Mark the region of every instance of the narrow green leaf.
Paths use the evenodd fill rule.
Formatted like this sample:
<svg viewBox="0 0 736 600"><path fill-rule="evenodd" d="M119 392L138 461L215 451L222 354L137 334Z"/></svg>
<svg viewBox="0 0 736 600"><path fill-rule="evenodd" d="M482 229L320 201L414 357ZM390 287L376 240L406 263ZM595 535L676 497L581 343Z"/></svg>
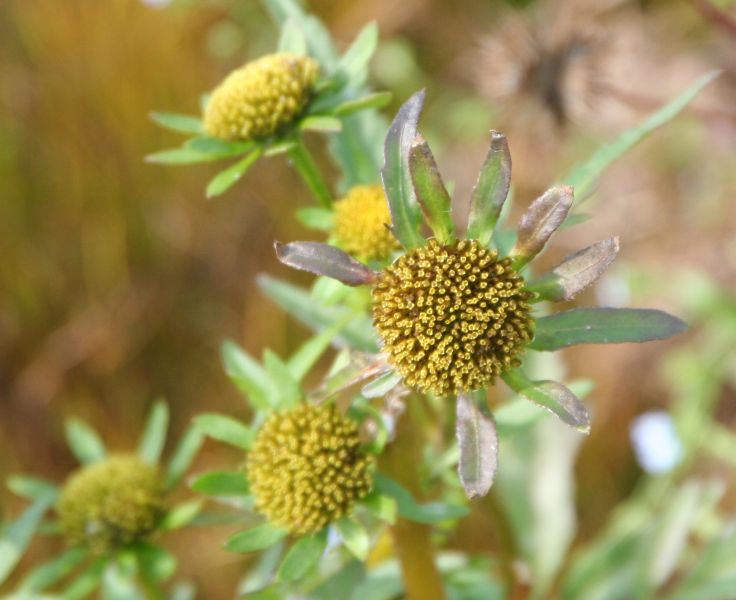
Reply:
<svg viewBox="0 0 736 600"><path fill-rule="evenodd" d="M356 98L352 98L339 103L331 109L331 113L337 116L343 117L363 110L383 108L391 102L392 96L391 92L385 91L370 94Z"/></svg>
<svg viewBox="0 0 736 600"><path fill-rule="evenodd" d="M491 145L472 192L468 227L466 237L470 239L476 239L483 245L488 245L491 239L510 189L511 173L511 158L507 141L504 135L496 131L491 131Z"/></svg>
<svg viewBox="0 0 736 600"><path fill-rule="evenodd" d="M393 233L406 249L420 246L425 242L418 230L420 220L408 167L408 163L410 147L416 136L418 122L424 101L425 91L421 90L413 95L399 110L386 136L384 143L384 164L381 170L381 176L391 212Z"/></svg>
<svg viewBox="0 0 736 600"><path fill-rule="evenodd" d="M20 591L36 592L40 592L56 584L66 577L88 557L88 552L85 548L70 548L51 560L31 570L22 581L19 587Z"/></svg>
<svg viewBox="0 0 736 600"><path fill-rule="evenodd" d="M67 442L74 456L83 464L88 464L96 462L103 459L106 455L105 447L96 432L84 422L76 418L71 418L66 420L65 425L65 434Z"/></svg>
<svg viewBox="0 0 736 600"><path fill-rule="evenodd" d="M383 397L396 387L402 381L402 377L395 371L389 371L365 385L361 390L361 395L367 398L374 398Z"/></svg>
<svg viewBox="0 0 736 600"><path fill-rule="evenodd" d="M138 453L143 460L150 464L157 464L159 460L165 444L167 431L169 420L169 409L167 404L163 401L158 401L154 405L151 411L138 447Z"/></svg>
<svg viewBox="0 0 736 600"><path fill-rule="evenodd" d="M9 476L6 482L9 489L15 494L19 496L33 501L38 499L43 496L47 496L51 494L58 494L58 487L52 483L42 479L30 476L22 475Z"/></svg>
<svg viewBox="0 0 736 600"><path fill-rule="evenodd" d="M215 496L240 496L247 495L250 490L248 481L244 473L237 471L212 471L199 476L191 485L192 489L203 494Z"/></svg>
<svg viewBox="0 0 736 600"><path fill-rule="evenodd" d="M338 72L345 80L345 86L355 88L362 86L367 79L368 70L368 66L377 46L378 38L378 25L374 22L370 22L361 30L352 44L338 62Z"/></svg>
<svg viewBox="0 0 736 600"><path fill-rule="evenodd" d="M204 503L200 500L189 500L180 503L174 506L168 511L159 524L160 529L169 531L179 529L184 527L191 523L201 511Z"/></svg>
<svg viewBox="0 0 736 600"><path fill-rule="evenodd" d="M370 549L370 541L368 533L364 527L356 521L347 517L342 517L336 524L337 529L343 539L343 543L358 560L365 561Z"/></svg>
<svg viewBox="0 0 736 600"><path fill-rule="evenodd" d="M307 55L307 42L304 31L295 18L292 17L287 19L281 28L281 32L278 44L278 52L288 52L300 55Z"/></svg>
<svg viewBox="0 0 736 600"><path fill-rule="evenodd" d="M579 204L590 192L597 179L606 168L657 129L670 121L680 113L704 88L720 75L720 71L713 71L701 77L676 98L655 112L637 126L624 132L615 141L597 150L588 161L574 168L570 174L563 179L565 183L574 187Z"/></svg>
<svg viewBox="0 0 736 600"><path fill-rule="evenodd" d="M225 548L233 552L246 553L265 549L287 536L287 531L276 527L268 523L266 523L254 528L237 533L230 537L225 544Z"/></svg>
<svg viewBox="0 0 736 600"><path fill-rule="evenodd" d="M321 529L321 531L311 535L302 536L291 548L280 565L277 572L277 579L280 581L295 581L302 578L318 563L324 552L327 544L327 528Z"/></svg>
<svg viewBox="0 0 736 600"><path fill-rule="evenodd" d="M398 509L397 502L394 498L380 493L374 490L360 502L380 519L390 524L395 524Z"/></svg>
<svg viewBox="0 0 736 600"><path fill-rule="evenodd" d="M250 428L234 418L214 413L207 413L196 416L193 421L195 425L201 432L210 437L242 449L247 450L251 447L255 434Z"/></svg>
<svg viewBox="0 0 736 600"><path fill-rule="evenodd" d="M302 224L308 228L319 231L328 231L332 229L334 225L334 214L332 210L319 207L307 207L296 210L296 217Z"/></svg>
<svg viewBox="0 0 736 600"><path fill-rule="evenodd" d="M409 151L409 168L416 198L435 236L440 243L445 244L452 242L454 238L454 228L451 213L451 199L443 182L433 155L426 141L421 135L417 135Z"/></svg>
<svg viewBox="0 0 736 600"><path fill-rule="evenodd" d="M318 205L324 208L329 208L332 204L332 194L323 176L319 167L315 162L308 148L301 137L295 137L291 139L292 143L288 150L288 155L292 165L297 171L309 189Z"/></svg>
<svg viewBox="0 0 736 600"><path fill-rule="evenodd" d="M16 521L10 523L2 532L0 536L0 584L6 579L21 558L44 515L54 504L56 497L56 493L48 492L37 499L26 509Z"/></svg>
<svg viewBox="0 0 736 600"><path fill-rule="evenodd" d="M331 345L336 335L352 320L352 316L348 316L339 321L319 334L306 341L287 361L287 366L293 378L299 383L303 378Z"/></svg>
<svg viewBox="0 0 736 600"><path fill-rule="evenodd" d="M520 370L516 369L502 374L502 378L507 385L516 392L552 413L566 424L585 434L590 432L590 418L586 407L573 392L563 385L554 381L530 381Z"/></svg>
<svg viewBox="0 0 736 600"><path fill-rule="evenodd" d="M290 138L286 140L280 140L270 144L265 148L264 153L264 157L271 157L287 153L291 151L296 146L296 142Z"/></svg>
<svg viewBox="0 0 736 600"><path fill-rule="evenodd" d="M487 407L484 393L478 396L468 393L460 393L457 398L456 405L456 436L460 453L458 468L458 473L466 495L469 499L486 496L492 485L498 462L498 436L494 419Z"/></svg>
<svg viewBox="0 0 736 600"><path fill-rule="evenodd" d="M254 141L232 141L209 137L198 137L190 139L186 142L185 147L201 154L215 156L219 159L239 155L251 150L258 143Z"/></svg>
<svg viewBox="0 0 736 600"><path fill-rule="evenodd" d="M203 153L187 147L176 148L164 150L150 154L145 157L146 162L158 164L177 165L204 163L220 160L225 157L217 154Z"/></svg>
<svg viewBox="0 0 736 600"><path fill-rule="evenodd" d="M536 320L535 337L529 347L535 350L551 351L577 344L595 344L637 342L665 339L684 331L687 327L683 321L660 310L648 309L604 308L579 308L543 317Z"/></svg>
<svg viewBox="0 0 736 600"><path fill-rule="evenodd" d="M395 499L397 503L398 514L403 518L420 523L431 524L461 518L467 515L469 511L466 507L435 502L420 504L416 502L411 493L398 483L381 473L375 473L374 478L374 489L380 493Z"/></svg>
<svg viewBox="0 0 736 600"><path fill-rule="evenodd" d="M199 428L195 425L191 425L185 432L175 450L167 467L166 478L167 489L173 489L181 480L184 475L191 465L203 442L203 435Z"/></svg>
<svg viewBox="0 0 736 600"><path fill-rule="evenodd" d="M101 596L102 600L144 600L144 596L138 587L135 580L135 571L132 572L123 568L118 562L108 562L108 564L103 573L101 585Z"/></svg>
<svg viewBox="0 0 736 600"><path fill-rule="evenodd" d="M139 543L135 548L135 552L138 557L138 561L143 575L148 581L161 582L166 581L172 577L176 571L177 565L177 559L168 551L162 547L147 543Z"/></svg>
<svg viewBox="0 0 736 600"><path fill-rule="evenodd" d="M217 174L209 183L206 190L206 194L207 198L212 198L222 194L235 184L258 159L262 153L262 148L257 148L239 161Z"/></svg>
<svg viewBox="0 0 736 600"><path fill-rule="evenodd" d="M264 352L264 365L276 387L278 395L278 400L274 406L277 410L288 409L296 407L302 397L302 393L298 382L294 377L288 367L273 351L266 349Z"/></svg>
<svg viewBox="0 0 736 600"><path fill-rule="evenodd" d="M79 575L64 589L60 595L60 600L83 600L93 593L100 583L103 575L104 570L109 559L106 555L97 559Z"/></svg>
<svg viewBox="0 0 736 600"><path fill-rule="evenodd" d="M202 120L198 117L176 113L155 111L150 113L150 118L159 125L165 128L179 133L199 135L204 131Z"/></svg>
<svg viewBox="0 0 736 600"><path fill-rule="evenodd" d="M259 410L268 410L272 408L276 392L275 386L264 368L233 341L227 340L221 344L221 355L226 374L240 390L247 396L253 407Z"/></svg>
<svg viewBox="0 0 736 600"><path fill-rule="evenodd" d="M342 122L336 117L328 115L310 115L301 120L299 124L299 129L303 131L334 132L339 132L342 128Z"/></svg>
<svg viewBox="0 0 736 600"><path fill-rule="evenodd" d="M340 343L365 352L376 352L378 348L376 336L370 318L357 316L352 310L346 307L332 306L326 307L315 304L310 293L296 286L262 274L257 281L262 291L278 305L290 315L311 329L318 332L327 327L333 326L350 315L354 315L353 319L341 332L335 339Z"/></svg>

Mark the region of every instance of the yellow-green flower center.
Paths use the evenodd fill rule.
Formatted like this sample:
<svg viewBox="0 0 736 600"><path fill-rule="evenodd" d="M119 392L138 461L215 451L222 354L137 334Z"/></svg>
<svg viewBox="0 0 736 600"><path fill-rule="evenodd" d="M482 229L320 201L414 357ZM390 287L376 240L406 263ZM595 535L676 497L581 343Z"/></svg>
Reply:
<svg viewBox="0 0 736 600"><path fill-rule="evenodd" d="M359 259L367 261L387 259L393 250L398 249L398 244L388 227L391 222L389 207L381 185L364 185L351 188L346 196L334 204L334 234L339 247Z"/></svg>
<svg viewBox="0 0 736 600"><path fill-rule="evenodd" d="M260 429L247 459L247 470L257 509L273 524L287 529L294 534L304 534L317 531L352 511L355 502L367 494L371 487L371 458L361 452L357 425L331 406L301 405L290 411L271 415Z"/></svg>
<svg viewBox="0 0 736 600"><path fill-rule="evenodd" d="M117 455L87 466L72 474L64 486L57 507L61 528L68 541L73 544L85 544L98 553L143 539L153 531L159 519L164 513L164 488L162 479L157 468L144 462L135 455Z"/></svg>
<svg viewBox="0 0 736 600"><path fill-rule="evenodd" d="M426 246L409 251L382 272L373 289L373 318L389 360L409 386L438 395L446 395L483 388L493 383L499 374L519 364L519 357L533 336L533 323L528 302L532 294L524 289L524 279L512 269L509 258L499 259L496 251L487 249L474 240L463 240L444 246L431 239Z"/></svg>
<svg viewBox="0 0 736 600"><path fill-rule="evenodd" d="M269 137L291 123L302 113L312 96L313 87L318 73L318 64L311 58L289 53L278 53L265 56L249 63L231 73L213 92L207 106L204 117L205 130L213 137L230 140L251 140Z"/></svg>

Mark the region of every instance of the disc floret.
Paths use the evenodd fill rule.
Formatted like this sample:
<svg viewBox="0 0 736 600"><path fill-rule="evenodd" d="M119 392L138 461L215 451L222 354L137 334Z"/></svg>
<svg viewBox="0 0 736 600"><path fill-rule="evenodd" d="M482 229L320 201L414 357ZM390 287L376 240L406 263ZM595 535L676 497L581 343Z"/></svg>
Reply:
<svg viewBox="0 0 736 600"><path fill-rule="evenodd" d="M97 552L102 552L144 539L153 531L164 512L164 484L158 469L133 455L116 455L84 467L70 476L63 489L57 506L61 529L70 544L85 545Z"/></svg>
<svg viewBox="0 0 736 600"><path fill-rule="evenodd" d="M313 90L319 69L318 64L311 58L290 53L274 53L250 62L230 74L213 92L205 111L204 124L206 132L210 135L221 139L246 141L266 138L273 135L290 124L303 112L313 95Z"/></svg>
<svg viewBox="0 0 736 600"><path fill-rule="evenodd" d="M387 201L382 186L377 185L362 185L351 188L347 194L334 204L334 233L337 245L350 254L361 260L370 261L383 260L389 257L392 251L400 247L390 230L391 217Z"/></svg>
<svg viewBox="0 0 736 600"><path fill-rule="evenodd" d="M317 406L304 404L292 410L272 414L260 429L247 460L247 470L257 509L273 524L287 529L290 533L298 535L315 532L349 514L357 501L370 491L372 483L372 459L361 451L357 424L338 412L334 406Z"/></svg>
<svg viewBox="0 0 736 600"><path fill-rule="evenodd" d="M523 278L513 269L509 258L500 259L497 252L483 247L475 240L462 240L444 245L433 239L426 246L413 249L398 259L381 273L373 288L373 319L389 360L409 386L438 395L447 395L488 387L502 373L519 365L521 355L533 336L533 323L529 302L533 295L526 290Z"/></svg>

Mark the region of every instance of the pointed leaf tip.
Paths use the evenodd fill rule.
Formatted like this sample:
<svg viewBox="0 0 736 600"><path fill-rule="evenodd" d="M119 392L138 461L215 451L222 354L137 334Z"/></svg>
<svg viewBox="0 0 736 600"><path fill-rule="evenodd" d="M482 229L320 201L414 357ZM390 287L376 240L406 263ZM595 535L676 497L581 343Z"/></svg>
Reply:
<svg viewBox="0 0 736 600"><path fill-rule="evenodd" d="M537 293L541 299L556 301L566 301L571 299L598 279L615 259L618 254L620 246L618 237L613 237L587 247L569 256L550 272L529 286L530 291Z"/></svg>
<svg viewBox="0 0 736 600"><path fill-rule="evenodd" d="M376 277L376 273L368 267L337 248L328 244L313 242L294 242L286 244L275 242L274 247L278 260L288 266L322 276L333 278L347 285L354 286L372 283Z"/></svg>
<svg viewBox="0 0 736 600"><path fill-rule="evenodd" d="M416 135L419 118L423 107L425 90L420 90L413 95L400 108L387 133L384 143L384 163L381 169L381 177L391 213L393 232L402 245L408 248L416 247L423 243L423 239L418 230L420 221L409 170L409 152Z"/></svg>
<svg viewBox="0 0 736 600"><path fill-rule="evenodd" d="M467 234L468 239L476 239L482 244L486 245L491 239L494 229L499 218L510 188L512 162L506 137L498 131L490 130L491 142L488 152L471 195L470 211Z"/></svg>
<svg viewBox="0 0 736 600"><path fill-rule="evenodd" d="M558 186L550 189L532 203L522 217L519 224L517 242L509 255L516 259L517 265L525 264L535 257L544 247L549 239L565 219L573 203L573 188L569 186Z"/></svg>
<svg viewBox="0 0 736 600"><path fill-rule="evenodd" d="M428 144L421 134L417 134L410 148L409 155L409 169L416 197L423 212L438 241L442 243L450 243L454 237L453 225L451 215L451 199L443 182L434 157Z"/></svg>
<svg viewBox="0 0 736 600"><path fill-rule="evenodd" d="M456 438L460 451L458 473L468 499L485 496L492 485L497 467L498 447L498 439L495 422L491 414L484 405L485 400L481 398L476 400L473 394L460 393L457 398Z"/></svg>

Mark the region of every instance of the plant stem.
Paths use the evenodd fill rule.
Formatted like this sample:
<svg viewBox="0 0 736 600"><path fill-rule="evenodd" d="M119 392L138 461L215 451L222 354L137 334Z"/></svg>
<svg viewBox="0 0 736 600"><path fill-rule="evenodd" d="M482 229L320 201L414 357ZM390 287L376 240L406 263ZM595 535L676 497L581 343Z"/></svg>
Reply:
<svg viewBox="0 0 736 600"><path fill-rule="evenodd" d="M288 152L291 160L294 166L306 184L309 188L318 204L328 209L332 203L332 197L328 187L318 167L314 161L308 149L301 138L297 137L294 141L295 145L290 148Z"/></svg>
<svg viewBox="0 0 736 600"><path fill-rule="evenodd" d="M401 568L406 597L410 600L444 600L445 596L440 575L434 560L429 526L399 518L391 531L396 554ZM409 408L399 421L395 441L389 445L381 458L381 470L410 490L415 497L421 499L420 473L416 466L421 463L422 433L411 413L415 412ZM406 405L416 404L417 398L409 397Z"/></svg>

